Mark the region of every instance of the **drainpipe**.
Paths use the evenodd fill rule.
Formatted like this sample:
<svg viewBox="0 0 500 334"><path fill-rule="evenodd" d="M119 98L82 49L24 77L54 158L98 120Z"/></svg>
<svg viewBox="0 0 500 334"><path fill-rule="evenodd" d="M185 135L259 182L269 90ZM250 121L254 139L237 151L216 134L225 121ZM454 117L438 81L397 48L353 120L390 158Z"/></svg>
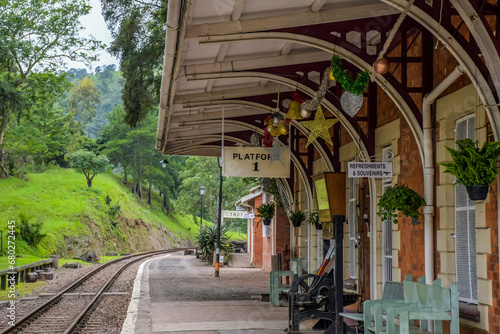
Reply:
<svg viewBox="0 0 500 334"><path fill-rule="evenodd" d="M434 160L434 149L432 137L432 133L434 129L432 122L431 105L437 98L444 91L458 78L465 72L460 66L457 66L437 87L423 98L422 108L423 126L423 140L424 164L424 197L426 204L423 211L424 215L425 261L425 275L427 284L432 284L434 277L434 249L433 218L435 209L434 198L434 179L435 175Z"/></svg>

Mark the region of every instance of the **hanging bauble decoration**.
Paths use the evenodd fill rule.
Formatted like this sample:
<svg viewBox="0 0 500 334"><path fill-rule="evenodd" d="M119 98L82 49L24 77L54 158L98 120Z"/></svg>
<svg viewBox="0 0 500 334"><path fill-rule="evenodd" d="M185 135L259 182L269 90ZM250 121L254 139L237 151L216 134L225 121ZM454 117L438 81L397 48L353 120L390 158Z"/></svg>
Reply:
<svg viewBox="0 0 500 334"><path fill-rule="evenodd" d="M271 120L269 116L264 120L264 136L262 142L263 147L272 147L274 139L275 138L271 135L270 130L272 129L272 125L268 124L272 121Z"/></svg>
<svg viewBox="0 0 500 334"><path fill-rule="evenodd" d="M298 119L304 119L301 115L301 105L303 102L303 100L298 91L299 90L295 90L293 94L293 99L290 103L287 114L286 113L285 119L291 119L295 120Z"/></svg>
<svg viewBox="0 0 500 334"><path fill-rule="evenodd" d="M376 72L383 75L384 74L388 72L389 68L389 63L387 59L385 58L379 58L374 62L373 67L375 71Z"/></svg>
<svg viewBox="0 0 500 334"><path fill-rule="evenodd" d="M281 134L280 133L279 126L271 126L271 130L269 131L272 136L277 137Z"/></svg>
<svg viewBox="0 0 500 334"><path fill-rule="evenodd" d="M283 123L278 127L279 129L280 136L281 135L288 135L289 131L289 126L287 124Z"/></svg>
<svg viewBox="0 0 500 334"><path fill-rule="evenodd" d="M329 132L329 128L339 121L338 119L325 119L323 111L321 105L319 105L316 112L314 121L305 121L300 123L310 131L306 145L306 147L316 140L317 137L321 137L328 143L332 145L332 140Z"/></svg>
<svg viewBox="0 0 500 334"><path fill-rule="evenodd" d="M301 108L300 107L300 103L296 101L291 101L289 106L288 111L286 115L286 118L291 119L302 119L302 117L300 113Z"/></svg>
<svg viewBox="0 0 500 334"><path fill-rule="evenodd" d="M300 113L303 118L309 118L311 115L311 111L304 108L302 108Z"/></svg>
<svg viewBox="0 0 500 334"><path fill-rule="evenodd" d="M332 69L330 68L329 72L329 76L330 80L335 81L335 80Z"/></svg>
<svg viewBox="0 0 500 334"><path fill-rule="evenodd" d="M347 113L350 117L354 117L361 108L363 104L363 94L354 94L348 91L346 91L341 95L340 102L341 106L345 113Z"/></svg>
<svg viewBox="0 0 500 334"><path fill-rule="evenodd" d="M365 90L370 79L370 74L368 71L364 71L358 74L356 80L353 80L346 72L342 67L341 59L337 56L333 56L331 62L331 69L336 81L340 83L343 89L356 95L361 94Z"/></svg>

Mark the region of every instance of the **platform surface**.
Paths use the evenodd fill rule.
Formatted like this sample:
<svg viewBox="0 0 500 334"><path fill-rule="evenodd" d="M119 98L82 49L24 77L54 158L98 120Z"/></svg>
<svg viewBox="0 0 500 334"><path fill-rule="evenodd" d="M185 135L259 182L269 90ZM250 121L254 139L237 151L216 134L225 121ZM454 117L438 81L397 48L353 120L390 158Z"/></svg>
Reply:
<svg viewBox="0 0 500 334"><path fill-rule="evenodd" d="M269 291L269 273L256 268L234 268L224 267L220 269L220 277L216 279L213 266L206 266L193 256L186 256L181 253L177 253L147 262L139 272L135 287L135 294L132 298L127 318L121 334L138 334L155 333L162 334L185 333L202 334L282 334L288 326L288 307L272 307L269 302L263 302L255 298Z"/></svg>

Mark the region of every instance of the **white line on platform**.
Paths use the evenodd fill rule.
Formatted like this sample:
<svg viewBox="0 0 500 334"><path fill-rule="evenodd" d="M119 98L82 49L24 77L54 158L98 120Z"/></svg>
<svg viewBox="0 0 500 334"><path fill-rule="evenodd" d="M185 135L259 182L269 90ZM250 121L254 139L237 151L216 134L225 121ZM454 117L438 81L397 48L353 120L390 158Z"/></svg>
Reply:
<svg viewBox="0 0 500 334"><path fill-rule="evenodd" d="M150 259L142 263L139 268L136 277L134 281L134 285L130 303L127 312L127 316L123 324L121 334L134 334L135 330L139 305L141 294L141 283L144 269L147 264L148 266L151 261L168 257L171 255L169 254L162 257Z"/></svg>

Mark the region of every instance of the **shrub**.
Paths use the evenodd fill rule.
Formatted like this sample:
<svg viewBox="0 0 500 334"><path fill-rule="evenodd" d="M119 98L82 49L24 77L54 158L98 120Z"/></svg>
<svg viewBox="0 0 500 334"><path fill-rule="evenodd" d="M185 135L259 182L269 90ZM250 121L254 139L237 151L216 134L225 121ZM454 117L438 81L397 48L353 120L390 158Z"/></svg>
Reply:
<svg viewBox="0 0 500 334"><path fill-rule="evenodd" d="M26 242L30 246L36 247L40 242L47 234L42 233L42 228L43 224L41 222L33 223L28 222L33 217L27 217L24 213L20 213L19 220L16 225L16 235Z"/></svg>
<svg viewBox="0 0 500 334"><path fill-rule="evenodd" d="M217 243L217 225L203 225L201 232L197 237L197 241L201 251L203 252L203 259L211 263L216 247ZM231 249L227 245L229 237L226 233L226 228L222 226L220 233L220 239L221 251L228 251Z"/></svg>

